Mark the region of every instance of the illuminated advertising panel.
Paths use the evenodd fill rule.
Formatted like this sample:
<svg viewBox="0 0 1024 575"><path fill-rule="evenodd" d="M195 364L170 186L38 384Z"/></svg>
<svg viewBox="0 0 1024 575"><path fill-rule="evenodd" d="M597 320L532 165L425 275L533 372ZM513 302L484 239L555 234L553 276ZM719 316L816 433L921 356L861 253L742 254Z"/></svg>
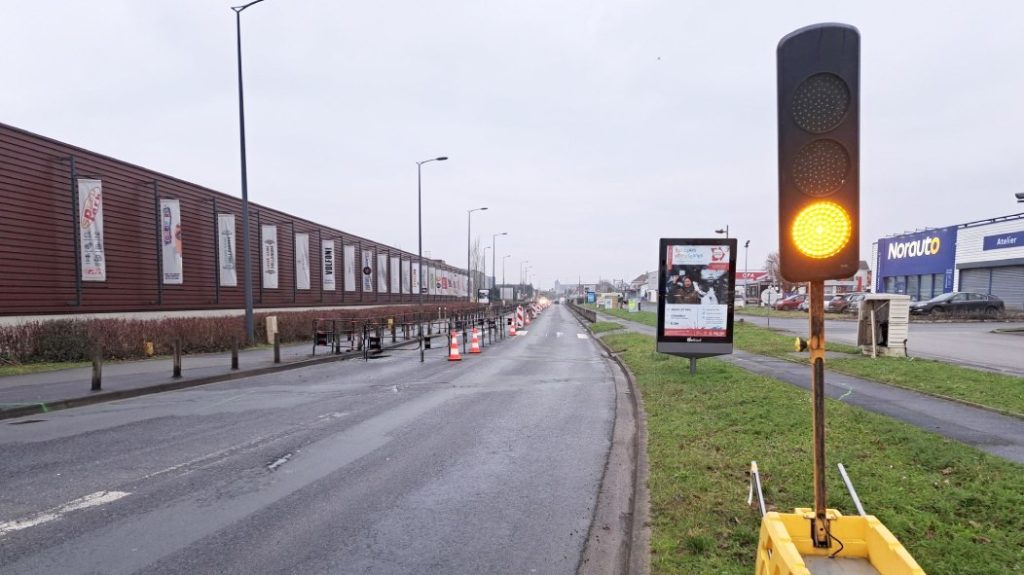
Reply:
<svg viewBox="0 0 1024 575"><path fill-rule="evenodd" d="M657 351L690 357L703 357L732 353L737 240L733 239L664 239L660 239Z"/></svg>

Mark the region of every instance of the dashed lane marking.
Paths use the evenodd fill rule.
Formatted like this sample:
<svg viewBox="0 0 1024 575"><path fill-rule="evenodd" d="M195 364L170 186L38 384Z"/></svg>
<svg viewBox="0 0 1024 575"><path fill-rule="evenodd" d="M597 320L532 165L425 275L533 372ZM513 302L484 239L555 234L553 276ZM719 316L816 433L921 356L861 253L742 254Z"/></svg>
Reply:
<svg viewBox="0 0 1024 575"><path fill-rule="evenodd" d="M31 517L0 523L0 537L13 532L61 519L67 513L106 504L130 495L128 492L114 491L100 491L85 496L60 506L48 510Z"/></svg>

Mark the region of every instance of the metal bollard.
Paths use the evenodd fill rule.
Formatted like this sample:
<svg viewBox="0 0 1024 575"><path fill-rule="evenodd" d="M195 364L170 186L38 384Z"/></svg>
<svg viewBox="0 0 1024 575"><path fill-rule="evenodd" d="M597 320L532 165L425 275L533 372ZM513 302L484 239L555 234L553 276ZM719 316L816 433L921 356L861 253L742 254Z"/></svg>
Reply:
<svg viewBox="0 0 1024 575"><path fill-rule="evenodd" d="M91 391L101 391L101 386L102 375L103 355L102 346L98 344L93 348L92 359L92 372Z"/></svg>
<svg viewBox="0 0 1024 575"><path fill-rule="evenodd" d="M280 344L279 333L275 331L273 341L274 359L274 363L277 364L281 363L280 354Z"/></svg>
<svg viewBox="0 0 1024 575"><path fill-rule="evenodd" d="M231 360L231 370L239 370L239 348L238 337L232 339Z"/></svg>
<svg viewBox="0 0 1024 575"><path fill-rule="evenodd" d="M181 350L181 343L179 339L175 339L173 345L173 370L172 374L173 378L180 378L182 375Z"/></svg>

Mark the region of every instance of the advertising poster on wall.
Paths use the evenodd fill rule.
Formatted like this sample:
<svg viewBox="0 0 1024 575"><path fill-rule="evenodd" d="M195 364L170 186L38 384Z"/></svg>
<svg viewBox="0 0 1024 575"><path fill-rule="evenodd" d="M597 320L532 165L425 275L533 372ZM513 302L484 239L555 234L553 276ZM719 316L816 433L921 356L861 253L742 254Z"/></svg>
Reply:
<svg viewBox="0 0 1024 575"><path fill-rule="evenodd" d="M405 259L402 263L402 277L403 293L409 294L414 293L412 289L411 273L411 262Z"/></svg>
<svg viewBox="0 0 1024 575"><path fill-rule="evenodd" d="M733 310L735 289L736 239L666 239L660 240L658 341L657 348L659 352L695 357L702 357L732 353Z"/></svg>
<svg viewBox="0 0 1024 575"><path fill-rule="evenodd" d="M344 280L344 290L350 292L356 291L356 258L355 245L343 245L343 252Z"/></svg>
<svg viewBox="0 0 1024 575"><path fill-rule="evenodd" d="M430 295L437 295L438 291L436 268L432 266L428 267L427 282L427 287Z"/></svg>
<svg viewBox="0 0 1024 575"><path fill-rule="evenodd" d="M261 253L263 270L262 277L263 282L261 286L265 289L278 289L278 254L277 233L276 226L272 225L263 225L261 228Z"/></svg>
<svg viewBox="0 0 1024 575"><path fill-rule="evenodd" d="M322 289L325 291L335 291L336 287L335 276L335 244L334 240L322 240Z"/></svg>
<svg viewBox="0 0 1024 575"><path fill-rule="evenodd" d="M235 249L235 216L231 214L218 214L219 283L222 287L237 287L237 279Z"/></svg>
<svg viewBox="0 0 1024 575"><path fill-rule="evenodd" d="M174 285L183 283L183 259L180 208L179 200L171 199L160 199L160 226L161 252L163 276L162 280L164 284Z"/></svg>
<svg viewBox="0 0 1024 575"><path fill-rule="evenodd" d="M78 186L79 228L81 273L83 281L106 281L103 224L103 204L102 181L93 179L78 179Z"/></svg>
<svg viewBox="0 0 1024 575"><path fill-rule="evenodd" d="M411 277L412 289L413 293L420 293L421 286L420 267L419 262L411 262Z"/></svg>
<svg viewBox="0 0 1024 575"><path fill-rule="evenodd" d="M373 253L368 250L361 250L362 268L361 266L362 286L362 290L365 294L373 291Z"/></svg>
<svg viewBox="0 0 1024 575"><path fill-rule="evenodd" d="M377 291L380 293L388 293L388 256L385 254L377 254Z"/></svg>
<svg viewBox="0 0 1024 575"><path fill-rule="evenodd" d="M310 268L309 245L309 235L306 233L296 233L294 238L295 252L295 258L296 290L310 290Z"/></svg>
<svg viewBox="0 0 1024 575"><path fill-rule="evenodd" d="M390 277L391 293L396 294L401 293L401 258L397 256L391 256Z"/></svg>

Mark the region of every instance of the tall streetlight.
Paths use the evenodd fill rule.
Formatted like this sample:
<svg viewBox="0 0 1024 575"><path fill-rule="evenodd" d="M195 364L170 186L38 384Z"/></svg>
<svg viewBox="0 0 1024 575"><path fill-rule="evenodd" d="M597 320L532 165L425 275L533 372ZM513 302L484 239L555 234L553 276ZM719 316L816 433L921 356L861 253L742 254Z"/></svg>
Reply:
<svg viewBox="0 0 1024 575"><path fill-rule="evenodd" d="M253 290L251 272L251 255L249 209L247 186L247 173L243 87L240 15L245 9L264 0L255 0L243 5L230 8L236 13L238 88L240 127L241 184L242 202L243 240L243 256L245 323L247 341L250 345L255 343L255 331L253 309Z"/></svg>
<svg viewBox="0 0 1024 575"><path fill-rule="evenodd" d="M729 227L727 224L724 229L720 228L716 230L715 229L715 233L720 234L724 234L727 239L729 238Z"/></svg>
<svg viewBox="0 0 1024 575"><path fill-rule="evenodd" d="M503 264L502 285L506 284L505 283L505 259L510 258L512 254L506 254L503 258L502 260Z"/></svg>
<svg viewBox="0 0 1024 575"><path fill-rule="evenodd" d="M745 253L744 281L744 303L746 303L746 300L749 295L749 285L750 279L749 277L748 260L750 240L746 240L744 245Z"/></svg>
<svg viewBox="0 0 1024 575"><path fill-rule="evenodd" d="M423 164L435 161L444 161L448 160L448 156L442 156L417 162L418 190L418 250L419 272L419 285L420 289L419 300L420 312L423 312L424 297L424 277L422 247L422 186L421 169ZM419 345L422 363L424 360L423 331L422 324L418 322L419 328Z"/></svg>
<svg viewBox="0 0 1024 575"><path fill-rule="evenodd" d="M506 232L500 232L502 233L493 234L492 239L492 275L494 279L495 284L497 284L496 268L495 264L496 250L496 237L501 236L505 236L509 234Z"/></svg>
<svg viewBox="0 0 1024 575"><path fill-rule="evenodd" d="M485 289L488 289L494 286L489 286L486 280L486 267L485 262L483 271L484 275L484 280ZM486 261L486 257L487 251L492 249L492 246L485 246L484 250L483 257L484 262Z"/></svg>
<svg viewBox="0 0 1024 575"><path fill-rule="evenodd" d="M468 277L467 288L468 286L467 301L471 302L473 298L473 282L471 256L471 214L476 211L484 211L488 209L487 207L478 208L467 210L467 218L468 222L467 229L467 269Z"/></svg>
<svg viewBox="0 0 1024 575"><path fill-rule="evenodd" d="M528 263L529 263L529 260L522 260L520 264L520 274L519 279L520 283L523 283L524 274L524 270L523 266Z"/></svg>

